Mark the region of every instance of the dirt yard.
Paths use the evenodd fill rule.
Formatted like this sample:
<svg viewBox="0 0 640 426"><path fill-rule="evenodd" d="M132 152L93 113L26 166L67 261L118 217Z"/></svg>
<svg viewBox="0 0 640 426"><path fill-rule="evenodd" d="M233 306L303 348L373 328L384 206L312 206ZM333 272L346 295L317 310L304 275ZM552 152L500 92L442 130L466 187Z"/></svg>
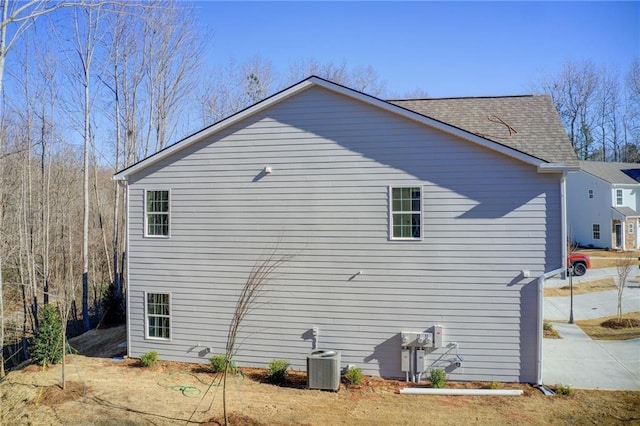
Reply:
<svg viewBox="0 0 640 426"><path fill-rule="evenodd" d="M305 389L305 372L292 372L286 386L279 387L264 382L265 370L243 369L244 376L234 376L227 384L227 396L231 425L393 425L433 424L443 425L482 424L518 425L525 424L640 424L640 392L608 392L576 390L574 396L545 396L538 390L526 385L510 384L504 387L524 389L524 396L508 397L399 395L399 390L407 385L403 382L366 377L364 384L356 388L342 387L338 393ZM65 392L61 388L61 366L57 365L45 370L35 364L10 373L0 384L0 425L129 425L222 424L222 389L218 386L219 376L210 372L208 366L166 362L161 361L151 368L143 368L133 359L116 361L106 358L73 355L67 357L67 386ZM92 345L75 338L75 348L83 345L89 354L97 348L117 344L123 331L96 330L89 335ZM449 386L475 388L487 385L482 383L464 383ZM105 334L109 345L100 343L100 332Z"/></svg>

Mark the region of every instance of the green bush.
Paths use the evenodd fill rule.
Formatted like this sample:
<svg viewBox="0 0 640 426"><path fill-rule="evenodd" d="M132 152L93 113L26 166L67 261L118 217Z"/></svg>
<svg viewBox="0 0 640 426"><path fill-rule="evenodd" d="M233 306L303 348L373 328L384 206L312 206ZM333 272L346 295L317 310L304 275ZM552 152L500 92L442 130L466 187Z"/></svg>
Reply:
<svg viewBox="0 0 640 426"><path fill-rule="evenodd" d="M287 369L290 364L287 360L283 359L275 359L270 362L269 367L267 374L267 379L269 382L281 385L285 383L287 378Z"/></svg>
<svg viewBox="0 0 640 426"><path fill-rule="evenodd" d="M557 395L566 396L572 396L574 395L574 391L570 386L566 386L561 384L557 386L556 385L555 391Z"/></svg>
<svg viewBox="0 0 640 426"><path fill-rule="evenodd" d="M221 354L217 354L209 358L211 368L214 373L219 373L224 372L226 364L228 366L227 369L228 372L236 372L237 369L233 360L229 360L227 364L227 359L225 355Z"/></svg>
<svg viewBox="0 0 640 426"><path fill-rule="evenodd" d="M501 382L493 381L489 383L488 383L486 387L487 389L498 390L496 389L501 389L502 387L503 386Z"/></svg>
<svg viewBox="0 0 640 426"><path fill-rule="evenodd" d="M351 385L358 385L362 383L363 377L362 369L358 367L351 367L346 370L346 371L344 375L346 381Z"/></svg>
<svg viewBox="0 0 640 426"><path fill-rule="evenodd" d="M62 323L58 309L51 304L47 304L42 307L39 314L39 325L29 343L29 350L32 359L38 363L44 366L51 364L55 364L62 360L63 353L62 344L63 332Z"/></svg>
<svg viewBox="0 0 640 426"><path fill-rule="evenodd" d="M444 370L440 368L435 368L430 371L429 379L431 383L431 388L444 388L447 382L446 374Z"/></svg>
<svg viewBox="0 0 640 426"><path fill-rule="evenodd" d="M140 359L141 364L145 367L150 367L158 361L158 355L157 351L153 350L155 351L150 351L142 355Z"/></svg>

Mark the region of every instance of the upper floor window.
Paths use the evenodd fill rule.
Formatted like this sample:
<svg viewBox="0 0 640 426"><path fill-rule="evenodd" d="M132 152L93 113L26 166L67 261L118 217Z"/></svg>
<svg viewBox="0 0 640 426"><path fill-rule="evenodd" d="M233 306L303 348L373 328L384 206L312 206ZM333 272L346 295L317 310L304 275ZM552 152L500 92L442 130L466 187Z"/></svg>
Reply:
<svg viewBox="0 0 640 426"><path fill-rule="evenodd" d="M588 198L591 199L592 199L594 195L593 190L594 189L589 189L588 192Z"/></svg>
<svg viewBox="0 0 640 426"><path fill-rule="evenodd" d="M145 332L147 338L170 339L170 295L167 293L145 293L146 302L145 304L146 334Z"/></svg>
<svg viewBox="0 0 640 426"><path fill-rule="evenodd" d="M169 190L147 190L145 193L145 236L152 236L169 237L169 218L170 214L169 207Z"/></svg>
<svg viewBox="0 0 640 426"><path fill-rule="evenodd" d="M422 213L422 200L420 187L392 187L390 191L391 209L391 239L419 240L422 236L422 229L421 225Z"/></svg>
<svg viewBox="0 0 640 426"><path fill-rule="evenodd" d="M593 239L595 240L599 240L600 238L600 225L598 224L594 224L592 225L592 229Z"/></svg>
<svg viewBox="0 0 640 426"><path fill-rule="evenodd" d="M616 192L616 205L620 206L621 205L623 204L623 190L621 189L617 189Z"/></svg>

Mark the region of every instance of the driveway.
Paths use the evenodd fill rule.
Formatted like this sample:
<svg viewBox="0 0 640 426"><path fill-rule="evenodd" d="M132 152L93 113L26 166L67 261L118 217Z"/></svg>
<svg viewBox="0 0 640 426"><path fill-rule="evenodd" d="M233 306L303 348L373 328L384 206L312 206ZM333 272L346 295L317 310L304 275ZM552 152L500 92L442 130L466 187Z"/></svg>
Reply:
<svg viewBox="0 0 640 426"><path fill-rule="evenodd" d="M548 384L564 384L575 388L596 389L640 390L640 339L621 341L594 341L575 324L568 324L570 305L570 297L546 297L544 301L544 319L550 321L563 339L543 339L543 383ZM573 299L574 320L598 318L616 314L617 306L617 290L576 295ZM631 312L640 311L640 282L634 277L624 290L622 308L623 312ZM574 277L574 285L616 275L616 268L590 270L582 277ZM568 280L555 279L547 281L546 286L557 287L568 285Z"/></svg>

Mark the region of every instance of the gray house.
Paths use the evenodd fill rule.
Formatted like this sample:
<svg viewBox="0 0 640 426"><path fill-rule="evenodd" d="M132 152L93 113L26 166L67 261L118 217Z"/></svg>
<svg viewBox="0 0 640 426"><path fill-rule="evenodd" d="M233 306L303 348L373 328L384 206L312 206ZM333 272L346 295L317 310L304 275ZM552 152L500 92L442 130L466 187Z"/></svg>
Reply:
<svg viewBox="0 0 640 426"><path fill-rule="evenodd" d="M637 230L640 219L640 164L634 163L585 161L580 161L580 172L570 174L567 181L568 221L569 234L572 240L580 245L623 250L636 249L640 247L640 235Z"/></svg>
<svg viewBox="0 0 640 426"><path fill-rule="evenodd" d="M576 168L576 159L550 98L543 96L384 101L313 76L175 144L114 175L126 183L128 204L128 351L132 358L156 349L162 359L206 363L211 353L224 353L227 331L239 292L256 262L277 246L278 253L296 255L276 271L259 306L246 319L237 341L241 342L235 360L241 366L266 366L273 358L287 358L294 368L304 370L308 353L314 348L340 350L343 363L361 367L366 374L414 379L434 367L444 368L453 380L541 381L542 287L545 278L565 271L565 173Z"/></svg>

